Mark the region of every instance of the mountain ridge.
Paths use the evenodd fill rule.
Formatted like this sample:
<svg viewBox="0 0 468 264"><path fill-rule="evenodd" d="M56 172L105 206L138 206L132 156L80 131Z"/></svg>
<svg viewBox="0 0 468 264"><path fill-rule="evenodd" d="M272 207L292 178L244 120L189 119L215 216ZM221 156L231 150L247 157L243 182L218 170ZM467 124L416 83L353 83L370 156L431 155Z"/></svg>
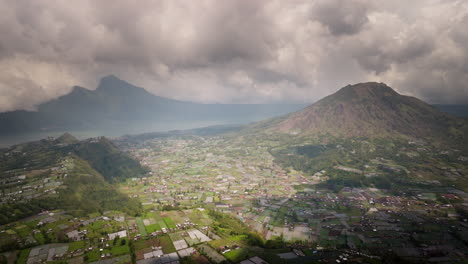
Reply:
<svg viewBox="0 0 468 264"><path fill-rule="evenodd" d="M184 122L189 121L194 122L243 123L255 121L300 109L304 105L286 104L277 105L259 104L244 105L228 104L202 104L177 100L154 95L143 88L138 87L120 79L112 74L101 79L97 88L93 90L78 86L74 86L71 92L62 96L39 105L37 112L25 111L16 111L0 113L0 134L22 133L44 131L67 131L79 129L93 129L97 127L119 129L123 127L133 126L137 127L149 124L159 124L163 125L167 122ZM167 130L176 129L173 127L168 127Z"/></svg>

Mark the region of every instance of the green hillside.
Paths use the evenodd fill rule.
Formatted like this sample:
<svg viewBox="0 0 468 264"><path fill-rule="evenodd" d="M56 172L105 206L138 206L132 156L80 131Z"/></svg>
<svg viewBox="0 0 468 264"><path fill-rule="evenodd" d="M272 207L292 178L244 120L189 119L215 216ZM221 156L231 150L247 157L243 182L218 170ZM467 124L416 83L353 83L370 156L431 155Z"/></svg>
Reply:
<svg viewBox="0 0 468 264"><path fill-rule="evenodd" d="M76 215L119 209L131 215L139 214L141 210L141 203L119 192L111 183L127 178L140 176L146 173L147 169L141 166L138 162L122 152L117 148L106 138L91 139L79 142L72 136L67 134L57 139L43 140L14 146L0 151L0 179L2 183L0 192L3 202L0 206L0 225L32 215L44 210L64 209Z"/></svg>
<svg viewBox="0 0 468 264"><path fill-rule="evenodd" d="M139 162L130 157L129 155L120 151L111 141L104 137L98 137L100 138L87 140L76 144L71 144L61 150L64 152L71 152L90 164L92 168L99 172L107 181L112 182L122 180L126 178L139 176L148 172L148 170L140 165Z"/></svg>

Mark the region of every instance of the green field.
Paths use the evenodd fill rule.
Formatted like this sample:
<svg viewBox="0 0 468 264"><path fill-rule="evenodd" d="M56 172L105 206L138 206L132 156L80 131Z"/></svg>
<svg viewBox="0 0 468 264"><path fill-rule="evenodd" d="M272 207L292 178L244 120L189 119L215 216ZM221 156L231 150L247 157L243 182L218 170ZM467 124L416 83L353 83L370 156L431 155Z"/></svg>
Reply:
<svg viewBox="0 0 468 264"><path fill-rule="evenodd" d="M137 219L136 217L136 221L138 228L139 231L142 236L147 236L147 233L142 219L138 217Z"/></svg>
<svg viewBox="0 0 468 264"><path fill-rule="evenodd" d="M169 235L172 240L173 241L184 240L183 236L182 235L183 232L176 232L178 233L173 233L169 234Z"/></svg>
<svg viewBox="0 0 468 264"><path fill-rule="evenodd" d="M153 225L149 225L145 227L147 232L148 233L152 233L156 231L160 231L161 229L161 227L157 224L151 224Z"/></svg>
<svg viewBox="0 0 468 264"><path fill-rule="evenodd" d="M237 263L247 258L248 256L249 251L247 249L243 248L239 248L239 249L232 250L224 254L225 257L232 262Z"/></svg>
<svg viewBox="0 0 468 264"><path fill-rule="evenodd" d="M116 246L114 246L110 249L110 253L114 256L126 254L130 253L130 249L128 245L128 242L124 239L119 239L116 244ZM120 244L125 240L125 244L124 245Z"/></svg>
<svg viewBox="0 0 468 264"><path fill-rule="evenodd" d="M138 240L133 242L134 250L137 251L147 248L148 246L146 242L146 240Z"/></svg>
<svg viewBox="0 0 468 264"><path fill-rule="evenodd" d="M162 228L166 228L167 229L168 228L164 220L159 220L161 221L157 221L157 223L160 227L162 230Z"/></svg>
<svg viewBox="0 0 468 264"><path fill-rule="evenodd" d="M166 254L174 252L176 252L176 250L172 242L172 241L168 235L161 235L163 236L159 236L158 239L162 248L163 252Z"/></svg>
<svg viewBox="0 0 468 264"><path fill-rule="evenodd" d="M81 240L83 241L76 241L69 244L69 248L68 251L74 251L78 249L81 249L85 247L85 241Z"/></svg>
<svg viewBox="0 0 468 264"><path fill-rule="evenodd" d="M164 217L163 219L169 229L170 227L171 229L176 228L176 226L172 219L169 217Z"/></svg>
<svg viewBox="0 0 468 264"><path fill-rule="evenodd" d="M85 256L87 257L88 261L88 262L92 262L97 261L100 259L100 254L99 249L93 249L93 250L88 252Z"/></svg>
<svg viewBox="0 0 468 264"><path fill-rule="evenodd" d="M190 219L193 223L200 225L210 225L212 221L205 212L202 212L198 210L192 210L190 213L186 214Z"/></svg>
<svg viewBox="0 0 468 264"><path fill-rule="evenodd" d="M221 262L226 261L225 257L217 252L217 251L208 245L206 244L201 244L196 248L200 251L203 251L206 255L216 263L220 263Z"/></svg>
<svg viewBox="0 0 468 264"><path fill-rule="evenodd" d="M218 248L221 246L226 246L241 245L245 244L244 240L248 237L244 235L237 235L239 236L234 236L226 238L215 240L209 241L208 244L214 248Z"/></svg>

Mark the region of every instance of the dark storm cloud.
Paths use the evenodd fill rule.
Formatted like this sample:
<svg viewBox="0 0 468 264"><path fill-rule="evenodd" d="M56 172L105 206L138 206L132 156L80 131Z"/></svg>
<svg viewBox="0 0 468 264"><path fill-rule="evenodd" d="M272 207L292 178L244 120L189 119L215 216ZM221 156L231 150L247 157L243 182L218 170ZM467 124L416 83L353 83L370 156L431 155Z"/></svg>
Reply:
<svg viewBox="0 0 468 264"><path fill-rule="evenodd" d="M371 1L358 1L336 0L320 0L317 1L313 10L313 14L315 18L328 28L331 33L335 35L352 34L358 33L368 21L367 14Z"/></svg>
<svg viewBox="0 0 468 264"><path fill-rule="evenodd" d="M19 109L31 109L39 103L66 93L76 84L94 89L100 77L111 73L147 89L156 94L184 100L203 102L312 102L349 83L368 81L382 81L404 93L414 95L432 102L468 102L468 62L468 4L463 1L414 0L410 2L401 0L389 1L380 0L252 1L205 0L197 1L111 1L54 1L42 0L28 1L0 0L0 98L0 111Z"/></svg>

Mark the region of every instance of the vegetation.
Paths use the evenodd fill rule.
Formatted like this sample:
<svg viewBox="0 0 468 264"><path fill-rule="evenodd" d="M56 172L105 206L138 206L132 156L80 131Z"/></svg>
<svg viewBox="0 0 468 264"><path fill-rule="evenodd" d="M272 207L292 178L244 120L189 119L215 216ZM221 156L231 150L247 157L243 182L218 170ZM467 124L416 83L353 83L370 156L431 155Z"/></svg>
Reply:
<svg viewBox="0 0 468 264"><path fill-rule="evenodd" d="M113 182L125 179L131 177L135 177L146 174L149 170L146 168L141 166L139 162L132 158L127 154L122 152L115 147L111 141L103 137L101 137L96 140L86 141L80 143L71 145L62 151L73 151L77 156L86 161L108 181Z"/></svg>
<svg viewBox="0 0 468 264"><path fill-rule="evenodd" d="M119 150L108 140L104 138L95 139L79 142L70 135L66 134L54 141L46 140L29 143L14 147L14 151L26 154L22 155L16 154L12 156L0 155L0 177L10 177L10 174L1 175L4 171L25 170L26 166L32 173L25 180L1 186L1 192L11 191L43 183L44 179L54 178L57 184L62 185L53 192L39 192L39 197L29 200L14 199L0 205L0 225L36 214L44 210L66 209L76 216L80 216L95 212L101 212L109 210L121 210L131 215L139 215L143 210L140 202L121 193L110 183L129 177L135 177L147 173L147 168L142 167L138 162ZM62 167L63 173L52 172L51 166L61 167Z"/></svg>
<svg viewBox="0 0 468 264"><path fill-rule="evenodd" d="M85 162L79 159L75 159L76 164L75 167L76 169L71 176L66 178L65 182L66 188L60 191L59 195L59 199L61 202L61 208L71 210L69 211L77 215L81 215L96 212L102 212L108 210L122 210L131 215L136 215L141 213L142 207L138 201L122 194L111 185L104 180L102 176L94 170Z"/></svg>
<svg viewBox="0 0 468 264"><path fill-rule="evenodd" d="M24 218L28 216L36 214L44 210L50 210L59 207L60 201L56 198L48 197L46 198L36 199L26 202L12 203L8 203L0 205L0 224L4 224Z"/></svg>

